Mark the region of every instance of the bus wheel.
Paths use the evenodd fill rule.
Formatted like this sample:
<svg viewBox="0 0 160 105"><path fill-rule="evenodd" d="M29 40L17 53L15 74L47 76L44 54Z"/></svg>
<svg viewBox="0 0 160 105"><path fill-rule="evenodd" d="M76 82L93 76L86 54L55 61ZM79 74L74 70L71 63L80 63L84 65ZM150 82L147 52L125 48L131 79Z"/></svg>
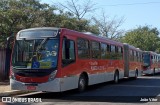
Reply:
<svg viewBox="0 0 160 105"><path fill-rule="evenodd" d="M155 73L155 67L153 70L153 73L152 73L154 77Z"/></svg>
<svg viewBox="0 0 160 105"><path fill-rule="evenodd" d="M137 79L138 75L138 70L136 68L135 75L135 79Z"/></svg>
<svg viewBox="0 0 160 105"><path fill-rule="evenodd" d="M85 90L87 85L87 83L86 79L84 75L81 75L79 79L78 86L78 91L81 92Z"/></svg>
<svg viewBox="0 0 160 105"><path fill-rule="evenodd" d="M119 74L117 70L114 75L114 82L117 83L119 82Z"/></svg>

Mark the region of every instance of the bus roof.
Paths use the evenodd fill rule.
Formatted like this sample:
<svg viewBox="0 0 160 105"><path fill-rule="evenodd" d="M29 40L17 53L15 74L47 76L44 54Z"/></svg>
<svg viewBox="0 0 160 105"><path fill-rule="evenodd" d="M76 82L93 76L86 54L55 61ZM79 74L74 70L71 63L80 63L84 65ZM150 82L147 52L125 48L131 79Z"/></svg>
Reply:
<svg viewBox="0 0 160 105"><path fill-rule="evenodd" d="M130 49L133 49L137 51L142 51L142 50L133 46L126 43L127 44L123 43L113 40L107 38L102 36L97 36L94 34L90 33L86 32L88 33L80 32L79 32L71 30L64 28L62 28L62 30L68 32L69 34L73 34L78 36L77 37L89 39L95 41L93 40L98 41L103 43L107 43L117 45L119 46L128 45Z"/></svg>
<svg viewBox="0 0 160 105"><path fill-rule="evenodd" d="M125 45L129 46L130 49L133 49L137 51L143 51L139 48L136 48L136 47L127 43L122 43Z"/></svg>
<svg viewBox="0 0 160 105"><path fill-rule="evenodd" d="M122 46L123 46L123 43L109 39L105 37L101 36L95 36L97 35L90 33L92 34L83 33L85 32L80 32L68 29L64 28L60 28L62 29L62 32L64 32L68 34L69 35L73 35L80 38L84 38L89 39L94 41L98 41L103 43L107 43L108 42L110 44L116 44Z"/></svg>
<svg viewBox="0 0 160 105"><path fill-rule="evenodd" d="M36 30L59 30L61 28L51 27L37 27L35 28L31 28L20 30L19 32L23 31Z"/></svg>
<svg viewBox="0 0 160 105"><path fill-rule="evenodd" d="M156 55L159 55L155 52L151 51L143 51L144 53L148 53Z"/></svg>
<svg viewBox="0 0 160 105"><path fill-rule="evenodd" d="M72 30L66 28L62 28L50 27L38 27L34 28L24 29L18 32L20 32L34 30L58 30L56 31L60 30L62 32L66 33L68 35L73 35L77 37L84 38L95 41L98 41L102 43L112 44L122 46L127 44L123 43L113 40L107 38L102 36L98 36L94 34L90 33L89 34L85 32L80 32ZM127 45L132 49L137 49L135 50L140 51L140 49L128 44Z"/></svg>

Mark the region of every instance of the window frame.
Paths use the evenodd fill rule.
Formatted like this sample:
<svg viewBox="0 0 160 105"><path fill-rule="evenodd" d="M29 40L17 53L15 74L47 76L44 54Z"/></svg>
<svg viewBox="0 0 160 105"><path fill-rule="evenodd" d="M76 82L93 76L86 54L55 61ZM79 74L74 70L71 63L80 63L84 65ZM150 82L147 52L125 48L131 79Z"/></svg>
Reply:
<svg viewBox="0 0 160 105"><path fill-rule="evenodd" d="M101 47L100 45L101 49L101 59L107 59L107 55L109 55L108 48L107 46L109 45L105 43L101 43ZM102 54L102 45L104 45L103 49L104 47L105 49L105 50ZM104 53L106 54L102 56L103 53Z"/></svg>
<svg viewBox="0 0 160 105"><path fill-rule="evenodd" d="M97 41L92 40L91 42L90 40L91 50L91 59L101 59L101 43ZM98 53L99 57L93 58L93 46L92 48L93 45L92 44L93 42L98 44L98 50L97 50L99 54ZM95 52L95 49L94 50Z"/></svg>
<svg viewBox="0 0 160 105"><path fill-rule="evenodd" d="M75 40L66 38L65 36L62 41L62 56L61 60L62 62L61 66L64 67L65 67L76 62L76 48L75 43L76 45ZM63 59L63 49L67 50L66 49L65 40L68 40L71 44L71 41L73 41L74 47L74 57L73 61L71 61L69 62L70 59ZM62 60L67 60L65 62L68 62L64 64L63 62L65 61ZM66 51L65 53L65 58L66 56ZM64 46L65 44L65 48L63 48ZM71 45L70 44L70 46L71 46ZM70 52L70 49L69 50ZM69 52L69 54L70 54L70 53Z"/></svg>
<svg viewBox="0 0 160 105"><path fill-rule="evenodd" d="M79 37L79 39L78 37L76 41L78 42L76 42L77 46L77 55L79 59L90 59L91 57L90 45L90 41L88 39L82 38ZM83 50L89 49L88 50L88 57L84 57L82 58L79 56L78 49L79 51L78 44L79 46L78 41L80 39L87 41L88 45L88 48L84 49L80 49Z"/></svg>

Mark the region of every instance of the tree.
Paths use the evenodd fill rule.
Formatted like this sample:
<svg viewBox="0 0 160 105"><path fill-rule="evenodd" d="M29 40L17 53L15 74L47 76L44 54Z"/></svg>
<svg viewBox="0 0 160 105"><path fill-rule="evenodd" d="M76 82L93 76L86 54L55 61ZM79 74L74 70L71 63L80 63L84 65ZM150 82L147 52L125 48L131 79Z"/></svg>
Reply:
<svg viewBox="0 0 160 105"><path fill-rule="evenodd" d="M95 34L99 34L99 31L97 26L95 25L90 25L90 21L89 21L85 19L78 20L75 18L70 18L66 19L61 19L61 21L58 26L60 27L64 27L67 28L81 32L90 32Z"/></svg>
<svg viewBox="0 0 160 105"><path fill-rule="evenodd" d="M125 30L119 29L120 27L123 23L124 22L124 18L117 19L115 16L113 19L110 19L110 18L106 16L104 11L102 11L102 16L97 18L98 17L92 17L93 22L98 26L99 30L101 35L111 39L117 40L116 39L121 36L124 31Z"/></svg>
<svg viewBox="0 0 160 105"><path fill-rule="evenodd" d="M95 34L99 34L99 31L97 25L90 24L92 23L88 20L84 18L84 16L91 12L93 12L95 10L94 6L95 4L89 0L82 1L78 0L69 0L64 3L59 3L59 4L61 11L60 13L63 14L67 14L67 15L70 19L68 20L61 21L68 24L65 24L65 26L65 27L69 27L67 26L66 25L69 24L70 24L71 27L68 28L71 28L72 26L72 30L73 29L77 31L84 32L88 32L88 31L93 33ZM71 18L72 21L70 21ZM61 9L63 8L64 10ZM65 11L66 10L68 11Z"/></svg>
<svg viewBox="0 0 160 105"><path fill-rule="evenodd" d="M141 49L141 50L148 51L155 51L159 52L160 44L160 39L158 35L159 35L159 30L158 32L157 28L152 28L148 26L139 26L138 28L130 31L125 34L126 35L122 37L121 40L122 42L130 44Z"/></svg>
<svg viewBox="0 0 160 105"><path fill-rule="evenodd" d="M36 27L40 26L39 27L48 25L49 19L46 18L52 18L50 17L54 15L53 12L54 8L49 6L48 4L40 4L38 0L1 0L0 3L0 20L1 18L0 25L0 37L1 35L0 43L0 47L5 47L5 41L7 37L16 33L20 30L26 28Z"/></svg>
<svg viewBox="0 0 160 105"><path fill-rule="evenodd" d="M58 10L57 7L53 6L51 6L48 4L42 4L38 1L40 0L1 0L0 3L0 20L1 18L0 25L0 37L1 35L0 42L0 47L5 47L6 40L8 36L15 35L19 30L23 29L35 27L62 27L72 29L78 31L90 31L94 33L98 33L98 29L95 25L91 25L89 21L85 19L78 20L78 19L72 16L73 15L69 13L71 12L66 12L59 10L62 12L59 14L55 14L57 13L53 12Z"/></svg>
<svg viewBox="0 0 160 105"><path fill-rule="evenodd" d="M66 9L72 14L79 20L81 20L86 14L94 11L95 10L94 6L95 4L90 1L92 0L86 0L82 2L84 3L79 2L79 0L69 0L64 3L65 4L59 3L60 5L61 6Z"/></svg>

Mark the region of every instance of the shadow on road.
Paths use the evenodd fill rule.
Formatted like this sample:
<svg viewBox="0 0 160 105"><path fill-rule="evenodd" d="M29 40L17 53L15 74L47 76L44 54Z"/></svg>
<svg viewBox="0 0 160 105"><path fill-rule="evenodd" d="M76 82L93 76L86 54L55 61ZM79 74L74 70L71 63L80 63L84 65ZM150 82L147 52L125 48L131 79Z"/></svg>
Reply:
<svg viewBox="0 0 160 105"><path fill-rule="evenodd" d="M143 76L143 78L141 78L141 77L136 80L132 79L134 78L128 79L127 79L119 80L121 81L117 84L116 85L113 81L99 84L90 86L88 88L85 92L80 93L75 90L77 89L59 93L47 92L42 92L37 94L33 94L21 96L21 97L34 98L42 98L42 101L45 102L67 102L74 101L96 102L124 102L129 103L127 102L133 103L131 102L143 103L150 102L152 98L155 98L159 100L160 102L160 98L156 96L160 94L160 78L156 78L160 76L160 74L156 74L153 78L147 78L152 76ZM141 99L147 99L142 101L141 100Z"/></svg>

